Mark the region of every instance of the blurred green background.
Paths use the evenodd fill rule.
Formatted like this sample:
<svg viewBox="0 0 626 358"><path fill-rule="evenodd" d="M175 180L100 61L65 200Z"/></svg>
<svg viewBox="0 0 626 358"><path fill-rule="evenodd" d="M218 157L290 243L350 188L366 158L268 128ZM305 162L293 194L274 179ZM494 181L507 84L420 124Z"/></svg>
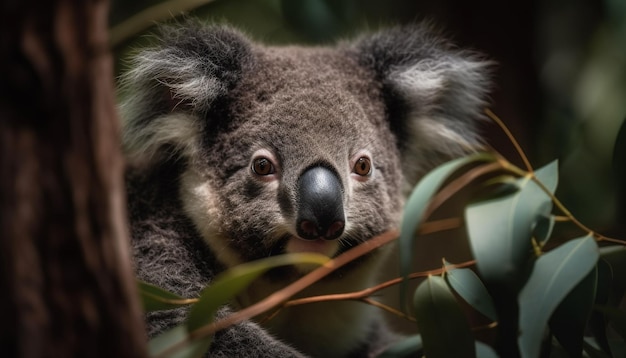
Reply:
<svg viewBox="0 0 626 358"><path fill-rule="evenodd" d="M276 44L293 43L322 44L353 36L363 30L428 19L441 26L457 44L483 52L498 63L492 94L492 110L504 120L526 151L536 168L556 158L560 159L561 175L557 195L578 218L595 230L624 239L626 235L626 130L622 124L626 118L626 0L467 1L457 0L430 1L398 0L377 1L371 0L191 0L166 1L144 0L129 1L113 0L110 19L112 40L117 59L117 71L122 71L128 53L150 42L151 38L143 35L150 32L156 22L167 21L182 14L233 24L261 41ZM485 123L484 132L489 143L515 163L521 163L504 134L493 124Z"/></svg>

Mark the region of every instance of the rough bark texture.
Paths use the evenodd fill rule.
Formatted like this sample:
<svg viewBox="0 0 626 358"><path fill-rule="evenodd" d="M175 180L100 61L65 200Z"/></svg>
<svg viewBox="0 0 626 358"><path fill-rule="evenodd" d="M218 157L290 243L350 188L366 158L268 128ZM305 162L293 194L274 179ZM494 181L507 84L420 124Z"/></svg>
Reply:
<svg viewBox="0 0 626 358"><path fill-rule="evenodd" d="M0 320L0 355L7 357L79 357L92 356L115 357L145 357L145 337L129 257L121 154L118 143L118 123L115 109L111 58L108 50L107 27L108 1L57 0L33 1L6 0L0 4Z"/></svg>

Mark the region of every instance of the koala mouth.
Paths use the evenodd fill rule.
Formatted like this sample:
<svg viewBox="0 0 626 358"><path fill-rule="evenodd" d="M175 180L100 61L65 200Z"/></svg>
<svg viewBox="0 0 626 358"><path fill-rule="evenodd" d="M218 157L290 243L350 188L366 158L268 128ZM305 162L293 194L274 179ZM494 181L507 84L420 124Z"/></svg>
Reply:
<svg viewBox="0 0 626 358"><path fill-rule="evenodd" d="M285 247L285 251L288 253L303 253L308 252L321 254L329 257L333 257L339 250L339 240L326 240L322 239L308 240L302 239L298 237L293 236L289 238Z"/></svg>

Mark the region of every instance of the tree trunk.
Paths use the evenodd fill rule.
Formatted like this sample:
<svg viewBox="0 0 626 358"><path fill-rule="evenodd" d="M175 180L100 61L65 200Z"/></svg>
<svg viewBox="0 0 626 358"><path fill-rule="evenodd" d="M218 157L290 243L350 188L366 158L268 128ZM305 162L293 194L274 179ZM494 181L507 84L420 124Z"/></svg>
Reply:
<svg viewBox="0 0 626 358"><path fill-rule="evenodd" d="M109 52L107 29L108 1L98 0L5 0L0 5L0 318L0 355L7 357L140 357L146 355L144 331L130 263L123 177L123 163L119 147L118 119L115 110L111 56Z"/></svg>

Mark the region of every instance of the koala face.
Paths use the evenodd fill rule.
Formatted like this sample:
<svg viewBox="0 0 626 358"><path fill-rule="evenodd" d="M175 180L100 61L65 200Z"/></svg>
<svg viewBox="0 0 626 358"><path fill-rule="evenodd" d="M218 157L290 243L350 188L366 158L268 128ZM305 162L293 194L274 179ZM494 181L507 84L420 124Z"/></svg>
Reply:
<svg viewBox="0 0 626 358"><path fill-rule="evenodd" d="M165 29L162 46L141 53L125 81L129 96L123 107L125 148L131 164L146 170L163 165L177 165L181 168L179 192L184 209L219 260L228 266L285 252L318 252L332 257L387 230L397 227L404 198L403 191L435 164L465 151L477 142L474 121L484 100L486 64L470 54L454 50L422 27L398 28L330 48L269 47L252 43L237 31L223 27L208 27L193 24L180 28Z"/></svg>
<svg viewBox="0 0 626 358"><path fill-rule="evenodd" d="M223 111L230 114L227 128L217 128L197 160L189 165L183 177L184 202L186 209L214 250L220 248L222 260L229 264L261 258L277 253L311 251L333 256L396 225L401 202L402 177L397 146L389 128L383 121L384 114L379 91L372 74L359 67L355 59L340 54L299 49L258 48L253 50L255 61L247 70L237 87L232 90Z"/></svg>

